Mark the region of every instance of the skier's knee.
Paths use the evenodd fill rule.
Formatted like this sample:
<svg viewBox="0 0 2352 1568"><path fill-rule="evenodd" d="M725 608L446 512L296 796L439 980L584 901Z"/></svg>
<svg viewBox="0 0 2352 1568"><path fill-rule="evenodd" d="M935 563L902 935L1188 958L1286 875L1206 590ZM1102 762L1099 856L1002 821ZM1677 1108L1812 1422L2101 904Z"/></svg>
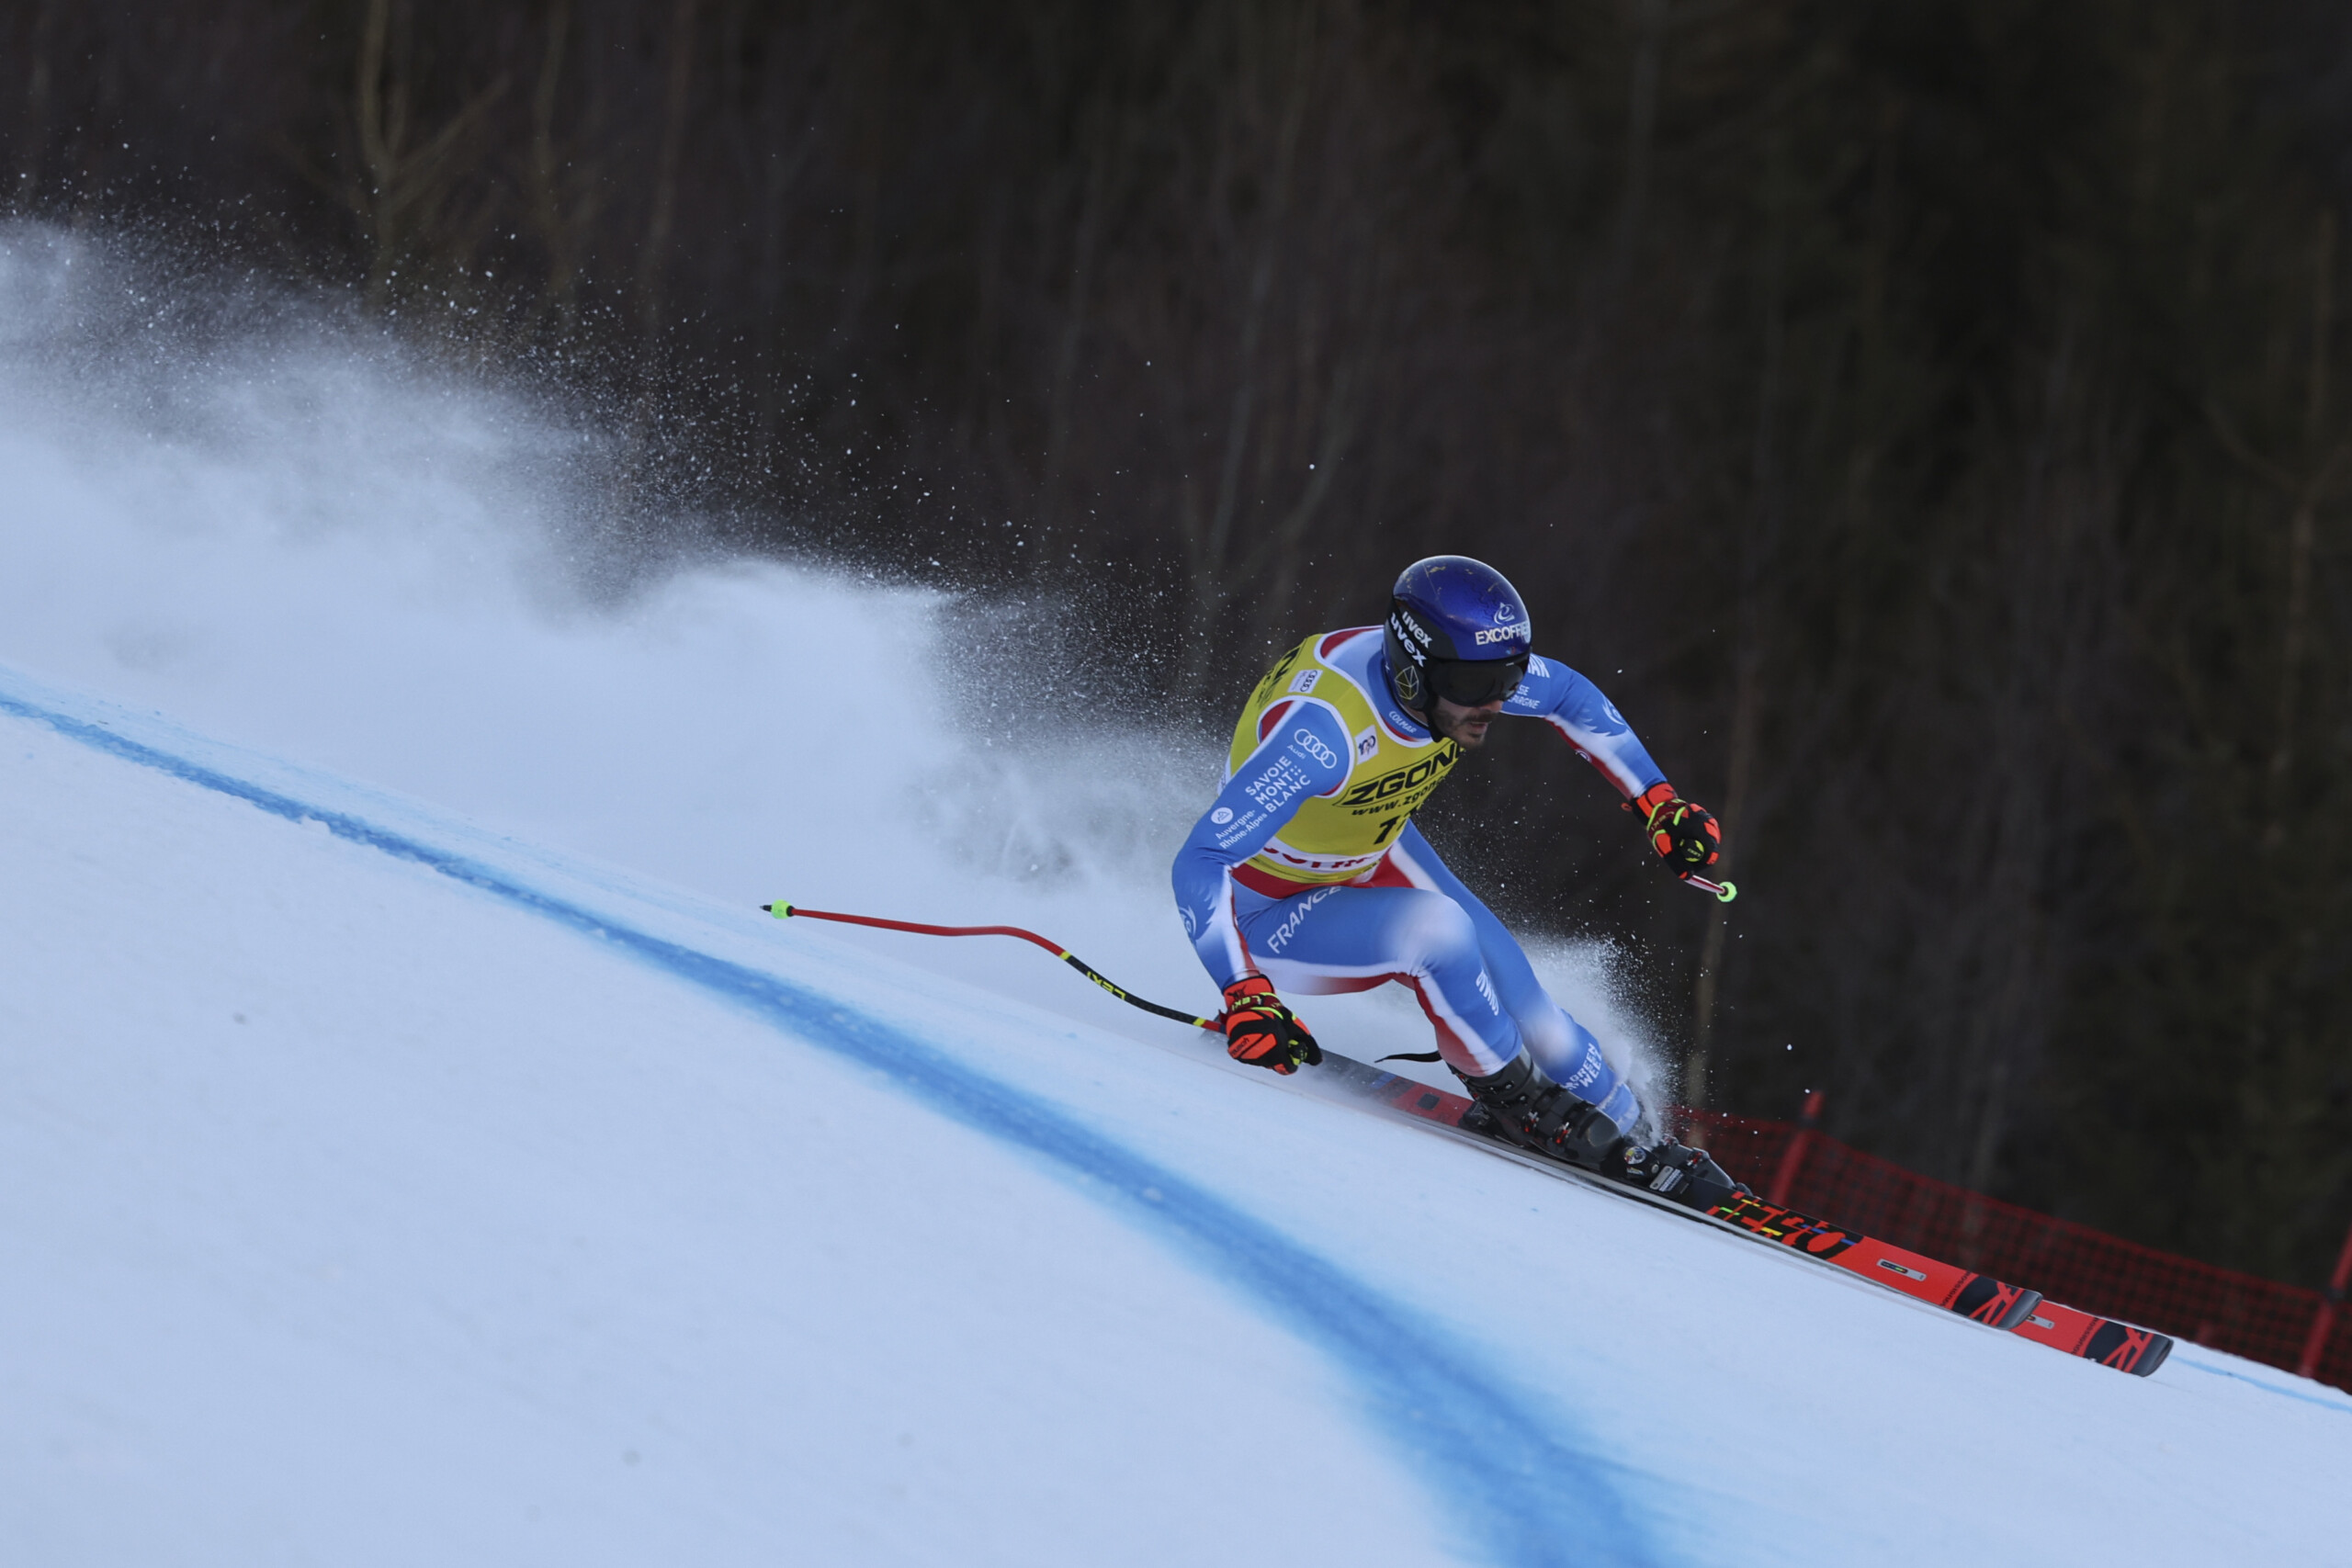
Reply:
<svg viewBox="0 0 2352 1568"><path fill-rule="evenodd" d="M1431 893L1416 901L1410 935L1416 971L1426 975L1466 962L1483 966L1475 923L1464 908L1443 895Z"/></svg>

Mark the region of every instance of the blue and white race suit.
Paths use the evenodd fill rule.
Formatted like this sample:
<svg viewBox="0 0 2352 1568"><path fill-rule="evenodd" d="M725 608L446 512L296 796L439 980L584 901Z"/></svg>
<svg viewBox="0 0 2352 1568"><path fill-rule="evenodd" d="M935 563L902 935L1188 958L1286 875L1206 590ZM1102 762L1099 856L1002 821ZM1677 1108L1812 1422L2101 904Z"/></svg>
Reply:
<svg viewBox="0 0 2352 1568"><path fill-rule="evenodd" d="M1432 1024L1443 1060L1464 1076L1490 1076L1527 1049L1552 1077L1628 1129L1639 1113L1633 1094L1589 1032L1547 995L1518 942L1434 852L1409 818L1461 752L1405 714L1388 688L1380 627L1359 627L1308 638L1267 673L1238 725L1226 785L1179 851L1171 874L1178 908L1204 965L1219 987L1259 973L1285 993L1310 995L1362 990L1394 980L1412 987ZM1501 712L1547 721L1630 799L1664 779L1619 712L1588 679L1559 663L1537 657Z"/></svg>

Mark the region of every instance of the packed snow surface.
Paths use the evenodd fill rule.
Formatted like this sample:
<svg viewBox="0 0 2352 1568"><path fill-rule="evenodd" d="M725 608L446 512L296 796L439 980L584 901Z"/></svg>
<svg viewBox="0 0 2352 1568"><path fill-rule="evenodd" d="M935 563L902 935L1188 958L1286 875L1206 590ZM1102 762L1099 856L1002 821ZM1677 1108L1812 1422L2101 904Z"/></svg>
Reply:
<svg viewBox="0 0 2352 1568"><path fill-rule="evenodd" d="M773 922L760 901L1038 926L1147 996L1211 1004L1168 903L1164 863L1215 779L1215 757L1133 714L1058 740L996 730L953 677L952 597L805 569L709 559L585 592L574 473L596 437L334 319L287 310L188 342L165 278L44 230L0 231L0 1561L49 1564L1005 1562L2048 1563L2344 1561L2352 1398L2192 1346L2145 1382L2061 1357L1778 1253L1307 1095L1099 993L1035 950ZM1409 1001L1317 1002L1310 1020L1354 1055L1426 1043ZM1560 947L1543 963L1577 1013L1639 1055L1600 953ZM861 687L878 645L904 654L892 690Z"/></svg>

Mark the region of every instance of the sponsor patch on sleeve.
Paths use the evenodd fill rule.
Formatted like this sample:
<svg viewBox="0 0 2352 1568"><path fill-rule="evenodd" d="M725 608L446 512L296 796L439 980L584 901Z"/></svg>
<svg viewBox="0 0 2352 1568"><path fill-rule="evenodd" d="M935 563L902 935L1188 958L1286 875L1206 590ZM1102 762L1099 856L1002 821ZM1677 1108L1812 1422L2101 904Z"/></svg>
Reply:
<svg viewBox="0 0 2352 1568"><path fill-rule="evenodd" d="M1311 668L1300 671L1290 681L1287 689L1291 694L1303 694L1310 693L1318 682L1323 671L1319 669Z"/></svg>
<svg viewBox="0 0 2352 1568"><path fill-rule="evenodd" d="M1336 768L1339 764L1339 758L1312 730L1302 726L1295 729L1291 740L1291 750L1299 757L1311 759L1325 768Z"/></svg>
<svg viewBox="0 0 2352 1568"><path fill-rule="evenodd" d="M1354 756L1358 761L1369 761L1379 750L1379 741L1375 728L1368 727L1353 738Z"/></svg>
<svg viewBox="0 0 2352 1568"><path fill-rule="evenodd" d="M1293 798L1308 791L1311 781L1298 762L1287 754L1279 757L1255 778L1245 783L1244 788L1261 811L1271 814L1277 812ZM1238 834L1240 829L1229 829Z"/></svg>
<svg viewBox="0 0 2352 1568"><path fill-rule="evenodd" d="M1246 810L1238 821L1231 821L1232 813L1220 807L1220 814L1228 819L1229 825L1219 823L1215 837L1219 849L1229 849L1249 838L1265 819L1257 810Z"/></svg>

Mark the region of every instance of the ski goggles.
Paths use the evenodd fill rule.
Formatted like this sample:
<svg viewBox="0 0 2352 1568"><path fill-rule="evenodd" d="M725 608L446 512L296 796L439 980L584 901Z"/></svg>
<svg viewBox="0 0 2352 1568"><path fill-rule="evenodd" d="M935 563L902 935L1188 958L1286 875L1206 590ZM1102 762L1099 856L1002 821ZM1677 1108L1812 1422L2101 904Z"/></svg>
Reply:
<svg viewBox="0 0 2352 1568"><path fill-rule="evenodd" d="M1506 699L1522 683L1529 667L1529 658L1523 654L1508 659L1494 660L1457 660L1429 659L1422 668L1430 691L1437 697L1463 707L1476 707Z"/></svg>

